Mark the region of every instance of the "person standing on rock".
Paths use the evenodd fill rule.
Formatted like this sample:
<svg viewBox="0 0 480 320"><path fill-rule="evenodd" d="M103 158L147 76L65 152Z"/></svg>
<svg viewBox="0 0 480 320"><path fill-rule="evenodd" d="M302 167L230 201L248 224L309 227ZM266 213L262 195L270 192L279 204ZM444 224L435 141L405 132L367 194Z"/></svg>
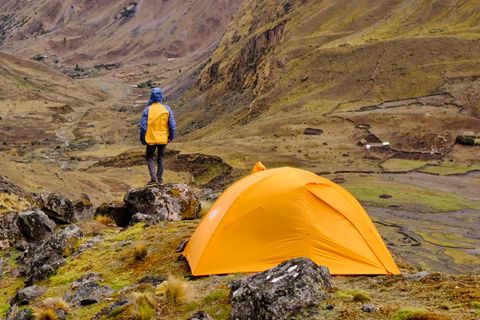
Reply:
<svg viewBox="0 0 480 320"><path fill-rule="evenodd" d="M146 156L148 168L151 179L148 185L159 184L163 183L164 160L166 145L175 138L176 129L176 125L173 113L170 107L163 104L163 95L160 88L153 88L151 92L151 97L146 107L143 112L140 124L140 140L143 145L146 145ZM155 171L155 153L158 149L157 160L158 169Z"/></svg>

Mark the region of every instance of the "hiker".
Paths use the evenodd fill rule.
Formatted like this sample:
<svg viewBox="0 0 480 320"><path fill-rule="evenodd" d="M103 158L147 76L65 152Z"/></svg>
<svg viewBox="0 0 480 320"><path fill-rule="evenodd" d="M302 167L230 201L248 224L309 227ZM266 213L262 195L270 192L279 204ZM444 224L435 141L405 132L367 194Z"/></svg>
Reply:
<svg viewBox="0 0 480 320"><path fill-rule="evenodd" d="M170 107L163 104L163 95L160 88L152 88L151 95L149 102L143 112L140 124L140 140L143 145L146 145L146 156L149 172L151 179L148 185L160 184L163 182L164 160L166 145L175 138L176 126L173 113ZM155 152L158 148L157 161L158 169L155 171Z"/></svg>

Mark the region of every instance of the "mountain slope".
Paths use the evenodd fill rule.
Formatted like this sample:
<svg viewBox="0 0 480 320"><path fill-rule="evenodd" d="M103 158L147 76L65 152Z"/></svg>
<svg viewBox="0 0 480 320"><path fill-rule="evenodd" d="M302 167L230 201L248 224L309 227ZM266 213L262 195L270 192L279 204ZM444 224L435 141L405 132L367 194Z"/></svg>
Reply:
<svg viewBox="0 0 480 320"><path fill-rule="evenodd" d="M399 153L398 157L412 158L412 154L430 152L453 158L464 164L470 164L479 156L477 148L471 156L460 147L454 145L456 135L465 132L479 133L480 98L478 94L480 67L479 1L287 1L281 3L265 0L245 2L228 28L210 62L202 71L199 83L182 101L182 127L187 145L189 139L215 140L222 153L236 159L252 154L271 163L295 163L319 171L375 169L393 153L375 155L373 162L356 143L371 134L383 141L389 141ZM301 134L306 127L321 127L324 132L321 138L313 138ZM334 150L321 144L335 145Z"/></svg>

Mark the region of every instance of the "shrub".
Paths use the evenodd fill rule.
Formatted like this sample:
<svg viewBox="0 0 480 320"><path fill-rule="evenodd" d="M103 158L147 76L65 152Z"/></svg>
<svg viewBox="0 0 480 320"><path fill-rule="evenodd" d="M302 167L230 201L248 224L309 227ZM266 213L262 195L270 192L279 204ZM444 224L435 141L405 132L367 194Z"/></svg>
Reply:
<svg viewBox="0 0 480 320"><path fill-rule="evenodd" d="M160 284L155 293L164 297L166 301L169 305L176 306L185 303L188 299L187 300L188 294L188 288L187 284L183 281L179 279L172 276L169 276L167 280Z"/></svg>
<svg viewBox="0 0 480 320"><path fill-rule="evenodd" d="M139 261L143 261L146 257L148 253L148 251L145 245L143 244L139 244L135 247L134 252L134 256L135 260Z"/></svg>
<svg viewBox="0 0 480 320"><path fill-rule="evenodd" d="M145 292L141 293L133 293L133 301L131 307L131 315L133 319L140 320L147 320L151 319L155 316L157 308L157 303L153 294L149 292Z"/></svg>
<svg viewBox="0 0 480 320"><path fill-rule="evenodd" d="M95 220L100 223L106 226L116 226L116 224L114 220L111 217L103 215L97 215L96 217L95 215Z"/></svg>

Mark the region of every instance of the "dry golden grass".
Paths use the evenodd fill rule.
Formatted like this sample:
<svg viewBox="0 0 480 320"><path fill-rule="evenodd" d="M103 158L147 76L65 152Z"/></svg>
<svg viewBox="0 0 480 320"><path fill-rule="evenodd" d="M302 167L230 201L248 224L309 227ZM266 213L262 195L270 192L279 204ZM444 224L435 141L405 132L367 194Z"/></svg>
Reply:
<svg viewBox="0 0 480 320"><path fill-rule="evenodd" d="M201 203L201 209L198 215L199 218L202 218L208 213L214 202L213 201L203 200L199 203Z"/></svg>
<svg viewBox="0 0 480 320"><path fill-rule="evenodd" d="M95 215L95 220L100 223L106 226L116 226L116 224L114 220L111 217L103 215L97 215L96 217Z"/></svg>
<svg viewBox="0 0 480 320"><path fill-rule="evenodd" d="M133 293L133 302L130 309L130 312L132 319L139 320L147 320L151 319L155 316L157 308L157 302L153 293L149 292L145 292L141 293Z"/></svg>
<svg viewBox="0 0 480 320"><path fill-rule="evenodd" d="M145 244L139 244L135 246L134 251L134 256L135 260L140 261L146 260L145 259L148 254L148 250Z"/></svg>
<svg viewBox="0 0 480 320"><path fill-rule="evenodd" d="M189 293L189 288L186 282L170 275L167 280L161 284L160 284L155 293L160 296L164 298L166 303L171 306L177 306L186 303L189 299L190 294Z"/></svg>
<svg viewBox="0 0 480 320"><path fill-rule="evenodd" d="M70 308L67 302L62 299L63 298L53 297L49 297L51 298L46 298L42 303L43 307L57 310L61 310L67 312L68 312Z"/></svg>
<svg viewBox="0 0 480 320"><path fill-rule="evenodd" d="M33 315L35 320L58 320L59 318L54 309L47 308L49 309L41 308L37 308L36 310L35 308Z"/></svg>

